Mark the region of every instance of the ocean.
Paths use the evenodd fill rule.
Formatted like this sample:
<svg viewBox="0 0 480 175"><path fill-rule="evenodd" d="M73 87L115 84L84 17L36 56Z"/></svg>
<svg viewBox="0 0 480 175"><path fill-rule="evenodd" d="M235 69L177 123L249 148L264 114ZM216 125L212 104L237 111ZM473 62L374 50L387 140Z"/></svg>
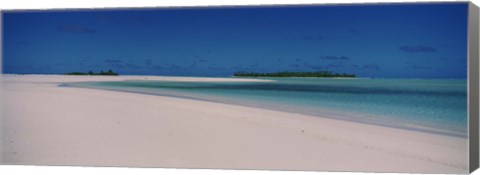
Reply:
<svg viewBox="0 0 480 175"><path fill-rule="evenodd" d="M304 114L319 117L325 117L390 127L462 137L467 137L467 80L439 79L388 79L340 78L260 78L274 81L256 82L193 82L134 80L136 81L93 82L68 83L67 86L110 90L166 96L224 103Z"/></svg>

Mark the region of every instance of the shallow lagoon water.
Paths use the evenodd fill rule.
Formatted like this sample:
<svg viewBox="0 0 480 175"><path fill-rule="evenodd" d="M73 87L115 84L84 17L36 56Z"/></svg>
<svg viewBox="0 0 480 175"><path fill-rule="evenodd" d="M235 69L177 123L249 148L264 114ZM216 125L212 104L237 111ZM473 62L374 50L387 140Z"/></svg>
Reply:
<svg viewBox="0 0 480 175"><path fill-rule="evenodd" d="M467 80L399 79L383 79L303 78L267 78L275 81L257 82L189 82L167 81L126 81L69 83L68 86L93 88L178 97L242 105L298 113L323 117L327 117L388 126L466 137L467 133Z"/></svg>

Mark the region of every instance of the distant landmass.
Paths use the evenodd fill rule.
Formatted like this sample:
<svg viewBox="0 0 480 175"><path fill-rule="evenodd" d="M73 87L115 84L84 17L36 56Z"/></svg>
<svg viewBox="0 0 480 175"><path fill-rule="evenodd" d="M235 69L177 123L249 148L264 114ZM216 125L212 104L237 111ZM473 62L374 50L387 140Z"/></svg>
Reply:
<svg viewBox="0 0 480 175"><path fill-rule="evenodd" d="M264 73L248 72L240 71L235 73L234 72L234 76L241 77L350 77L348 78L356 77L356 75L354 74L338 73L334 73L330 71L325 71L305 72L293 72L287 71L268 73Z"/></svg>
<svg viewBox="0 0 480 175"><path fill-rule="evenodd" d="M82 72L73 72L65 74L67 75L89 75L96 76L94 75L110 76L118 76L119 74L112 71L113 70L107 70L109 71L105 72L103 70L98 73L93 73L95 72L90 71L86 73Z"/></svg>

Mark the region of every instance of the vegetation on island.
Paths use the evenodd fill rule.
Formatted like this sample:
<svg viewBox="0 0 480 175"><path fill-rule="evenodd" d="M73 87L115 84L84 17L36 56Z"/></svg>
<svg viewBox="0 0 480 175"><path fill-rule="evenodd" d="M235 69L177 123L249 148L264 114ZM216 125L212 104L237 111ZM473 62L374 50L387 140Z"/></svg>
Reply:
<svg viewBox="0 0 480 175"><path fill-rule="evenodd" d="M334 73L330 71L325 71L305 72L294 72L286 71L269 73L265 73L249 72L240 71L234 73L234 76L241 77L326 77L330 78L337 77L346 77L350 78L355 77L357 76L354 74L338 73Z"/></svg>
<svg viewBox="0 0 480 175"><path fill-rule="evenodd" d="M86 73L82 72L73 72L65 74L67 75L88 75L95 76L99 75L104 76L118 76L119 74L112 71L113 70L107 70L109 71L105 72L103 70L98 73L93 73L95 72L90 71Z"/></svg>

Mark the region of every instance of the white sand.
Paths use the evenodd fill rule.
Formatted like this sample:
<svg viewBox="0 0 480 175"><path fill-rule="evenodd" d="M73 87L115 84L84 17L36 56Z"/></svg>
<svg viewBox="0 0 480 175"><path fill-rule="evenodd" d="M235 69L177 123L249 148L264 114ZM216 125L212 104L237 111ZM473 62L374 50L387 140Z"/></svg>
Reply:
<svg viewBox="0 0 480 175"><path fill-rule="evenodd" d="M3 76L2 135L2 155L4 164L55 165L122 166L241 169L309 170L444 173L466 173L468 168L467 163L467 139L351 122L255 108L167 97L100 90L65 87L57 87L59 82L140 79L199 81L191 78L143 77L90 77L25 75L27 76ZM236 79L211 79L205 78L200 81L236 81Z"/></svg>

